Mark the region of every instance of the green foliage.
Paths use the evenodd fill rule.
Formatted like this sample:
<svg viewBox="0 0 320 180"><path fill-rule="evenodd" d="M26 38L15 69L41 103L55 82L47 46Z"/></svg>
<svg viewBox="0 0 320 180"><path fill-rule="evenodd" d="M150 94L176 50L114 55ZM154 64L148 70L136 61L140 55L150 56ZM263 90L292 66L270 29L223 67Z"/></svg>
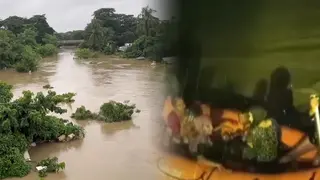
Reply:
<svg viewBox="0 0 320 180"><path fill-rule="evenodd" d="M0 143L0 156L2 156L6 154L8 152L10 152L10 149L15 148L19 150L19 152L24 153L24 152L28 147L28 141L26 137L22 134L18 133L13 133L15 134L1 134Z"/></svg>
<svg viewBox="0 0 320 180"><path fill-rule="evenodd" d="M21 55L23 46L20 44L18 42L15 35L12 32L4 30L0 30L0 59L1 59L0 63L0 67L1 69L6 67L8 68L12 67L21 59Z"/></svg>
<svg viewBox="0 0 320 180"><path fill-rule="evenodd" d="M43 42L43 40L47 33L48 34L53 35L55 31L54 30L48 23L46 18L44 14L42 15L35 15L29 19L30 24L32 24L35 28L38 33L36 39L37 43L41 44L45 44L45 42Z"/></svg>
<svg viewBox="0 0 320 180"><path fill-rule="evenodd" d="M30 46L34 48L37 44L36 39L35 39L37 35L37 32L33 29L29 28L31 29L28 29L24 30L24 32L17 35L17 38L21 44L28 46Z"/></svg>
<svg viewBox="0 0 320 180"><path fill-rule="evenodd" d="M7 68L15 68L18 72L22 72L35 71L38 65L38 60L40 59L40 55L43 57L52 55L56 53L57 51L56 47L57 43L57 38L53 35L54 31L47 23L45 15L36 15L29 19L13 16L12 16L0 22L4 29L0 29L0 69ZM43 46L43 47L38 44L47 44Z"/></svg>
<svg viewBox="0 0 320 180"><path fill-rule="evenodd" d="M253 126L251 130L250 130L246 141L252 143L252 147L248 147L244 149L243 153L243 157L246 159L255 159L259 162L269 162L274 160L277 158L278 152L279 137L278 133L279 131L279 127L275 120L270 120L272 121L272 125L264 128L257 125Z"/></svg>
<svg viewBox="0 0 320 180"><path fill-rule="evenodd" d="M54 158L48 158L41 161L36 165L39 166L45 166L46 168L40 171L39 172L39 176L42 177L46 177L47 175L47 173L53 172L55 173L65 169L65 163L63 162L59 163L57 157L52 157Z"/></svg>
<svg viewBox="0 0 320 180"><path fill-rule="evenodd" d="M73 113L71 117L77 120L83 120L92 119L101 120L109 123L130 120L132 115L137 107L133 104L134 105L130 105L126 104L129 102L122 103L113 101L109 101L109 102L103 104L100 108L100 110L98 114L92 112L88 110L83 106L82 106L78 108L77 109L75 113ZM138 113L141 111L137 109L136 112Z"/></svg>
<svg viewBox="0 0 320 180"><path fill-rule="evenodd" d="M110 102L105 103L100 107L99 116L101 119L102 120L108 122L116 122L121 121L130 120L133 113L134 113L134 109L137 107L134 105L130 105L118 102L112 101L108 101Z"/></svg>
<svg viewBox="0 0 320 180"><path fill-rule="evenodd" d="M56 46L57 46L58 42L58 40L56 36L55 35L45 34L43 38L42 37L42 42L45 44L50 44Z"/></svg>
<svg viewBox="0 0 320 180"><path fill-rule="evenodd" d="M83 59L96 58L98 57L98 53L94 52L89 49L85 48L78 48L75 52L75 56L79 59Z"/></svg>
<svg viewBox="0 0 320 180"><path fill-rule="evenodd" d="M30 23L28 19L16 16L11 16L6 19L2 21L2 26L9 31L10 31L17 35L18 34L23 32L24 30L25 25Z"/></svg>
<svg viewBox="0 0 320 180"><path fill-rule="evenodd" d="M87 110L84 106L80 106L82 107L77 108L75 112L76 113L72 113L71 118L73 118L77 120L81 120L94 119L96 117L94 113L93 113L89 110Z"/></svg>
<svg viewBox="0 0 320 180"><path fill-rule="evenodd" d="M84 38L84 30L73 30L75 31L70 31L63 33L58 33L57 35L58 39L63 40L83 40Z"/></svg>
<svg viewBox="0 0 320 180"><path fill-rule="evenodd" d="M13 96L12 90L13 86L1 81L0 82L0 103L6 103L10 101L12 101L10 100L14 97Z"/></svg>
<svg viewBox="0 0 320 180"><path fill-rule="evenodd" d="M46 45L41 45L37 47L37 52L43 57L47 57L52 56L56 54L57 54L58 50L56 46L52 44L44 44Z"/></svg>
<svg viewBox="0 0 320 180"><path fill-rule="evenodd" d="M30 165L26 162L22 153L16 148L12 147L7 150L5 155L1 155L0 158L0 178L2 179L12 177L23 177L27 175L30 171L31 169L31 165Z"/></svg>
<svg viewBox="0 0 320 180"><path fill-rule="evenodd" d="M75 31L57 34L61 40L70 40L83 39L84 41L80 46L80 47L103 53L108 55L116 53L119 46L123 46L126 43L134 43L134 46L128 48L122 57L133 58L143 56L155 60L160 60L165 56L175 56L177 53L178 31L175 19L167 20L160 20L154 16L155 10L145 6L138 17L134 17L133 15L121 14L116 13L115 8L103 8L96 10L93 14L94 17L86 27L84 31Z"/></svg>
<svg viewBox="0 0 320 180"><path fill-rule="evenodd" d="M48 142L56 140L59 136L64 135L74 134L76 138L80 138L84 136L84 129L71 123L66 124L58 117L47 115L50 113L56 113L61 114L66 112L68 110L59 107L60 104L73 102L74 93L58 94L55 92L49 90L46 95L41 92L35 94L30 91L24 91L20 97L12 101L13 94L12 93L12 86L2 82L0 82L0 168L0 178L15 177L22 177L28 174L31 168L24 159L23 154L27 149L30 143L34 142L38 143L43 142Z"/></svg>
<svg viewBox="0 0 320 180"><path fill-rule="evenodd" d="M35 51L31 46L24 46L21 56L22 60L18 62L15 66L16 71L20 72L24 72L33 71L37 70L38 62L38 61L41 57Z"/></svg>

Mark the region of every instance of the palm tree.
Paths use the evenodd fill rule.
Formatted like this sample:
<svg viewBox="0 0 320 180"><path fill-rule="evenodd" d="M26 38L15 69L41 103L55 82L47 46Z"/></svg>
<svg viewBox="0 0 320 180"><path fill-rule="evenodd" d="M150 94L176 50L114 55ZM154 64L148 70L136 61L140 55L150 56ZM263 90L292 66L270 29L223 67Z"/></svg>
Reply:
<svg viewBox="0 0 320 180"><path fill-rule="evenodd" d="M99 20L93 19L90 25L91 27L90 35L88 41L89 46L93 48L92 49L96 50L100 50L103 42L103 29L101 25L100 24Z"/></svg>
<svg viewBox="0 0 320 180"><path fill-rule="evenodd" d="M152 9L148 6L143 8L142 9L141 14L137 17L141 20L141 24L143 28L143 30L146 36L149 36L150 34L150 29L154 26L158 19L157 18L153 16L153 12L154 14L156 11Z"/></svg>

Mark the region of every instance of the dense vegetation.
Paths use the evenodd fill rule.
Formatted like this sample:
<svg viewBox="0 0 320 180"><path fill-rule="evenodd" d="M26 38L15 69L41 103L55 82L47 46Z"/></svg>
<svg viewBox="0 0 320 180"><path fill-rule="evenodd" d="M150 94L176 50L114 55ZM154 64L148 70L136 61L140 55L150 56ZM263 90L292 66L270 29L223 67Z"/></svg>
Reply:
<svg viewBox="0 0 320 180"><path fill-rule="evenodd" d="M71 93L61 94L57 94L53 91L50 91L46 94L39 92L35 94L30 91L24 91L21 97L13 100L12 86L2 82L0 82L0 168L0 179L11 177L22 177L28 174L31 168L31 167L25 160L23 154L32 142L39 143L54 141L58 139L61 135L68 135L73 134L77 138L81 138L84 134L84 130L80 127L71 123L65 124L63 120L55 116L49 115L49 113L54 113L61 114L66 112L68 110L59 107L59 104L72 102L75 94Z"/></svg>
<svg viewBox="0 0 320 180"><path fill-rule="evenodd" d="M80 48L75 51L75 56L78 58L84 59L93 58L97 58L99 56L98 53L91 50L87 48Z"/></svg>
<svg viewBox="0 0 320 180"><path fill-rule="evenodd" d="M56 35L58 39L65 40L83 40L84 38L84 30L73 30L75 31L70 31L63 33L57 33Z"/></svg>
<svg viewBox="0 0 320 180"><path fill-rule="evenodd" d="M123 103L112 101L108 101L110 102L105 103L100 107L100 111L98 113L94 113L82 106L78 108L77 109L75 113L73 113L71 117L77 120L85 120L90 119L99 120L111 123L112 122L116 122L130 120L133 113L136 108L137 107L133 104L134 105L129 105L128 102ZM136 110L137 113L141 111L137 110Z"/></svg>
<svg viewBox="0 0 320 180"><path fill-rule="evenodd" d="M17 71L22 72L35 71L37 68L39 60L43 57L51 56L57 53L57 39L53 32L55 32L49 25L46 20L45 15L36 15L28 19L16 16L11 16L4 20L0 22L0 69L7 68L15 68Z"/></svg>
<svg viewBox="0 0 320 180"><path fill-rule="evenodd" d="M176 55L177 51L176 47L177 43L177 25L174 18L170 20L160 20L154 16L155 10L145 7L137 17L130 15L116 13L114 8L102 8L93 12L93 18L83 31L75 31L64 33L60 33L58 37L63 40L78 40L83 38L84 42L79 46L82 48L87 48L93 51L97 51L106 54L113 54L117 51L118 47L123 46L127 43L132 43L132 46L126 49L122 56L129 58L135 58L141 56L156 60L160 60L163 56L171 56Z"/></svg>
<svg viewBox="0 0 320 180"><path fill-rule="evenodd" d="M48 158L43 160L38 163L37 162L37 166L40 166L47 167L39 171L39 175L40 177L44 177L47 176L47 173L54 172L58 172L65 169L65 163L63 162L59 163L58 160L58 158L54 157L52 158Z"/></svg>

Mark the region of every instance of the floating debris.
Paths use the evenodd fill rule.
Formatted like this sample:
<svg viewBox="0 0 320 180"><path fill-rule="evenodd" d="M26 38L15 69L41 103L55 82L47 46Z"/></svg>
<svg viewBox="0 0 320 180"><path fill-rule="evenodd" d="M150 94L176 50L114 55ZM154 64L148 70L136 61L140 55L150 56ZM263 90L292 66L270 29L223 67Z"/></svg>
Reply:
<svg viewBox="0 0 320 180"><path fill-rule="evenodd" d="M53 89L53 87L49 84L45 85L42 87L45 89Z"/></svg>
<svg viewBox="0 0 320 180"><path fill-rule="evenodd" d="M30 155L28 151L25 151L24 154L24 159L27 161L31 161L31 159Z"/></svg>

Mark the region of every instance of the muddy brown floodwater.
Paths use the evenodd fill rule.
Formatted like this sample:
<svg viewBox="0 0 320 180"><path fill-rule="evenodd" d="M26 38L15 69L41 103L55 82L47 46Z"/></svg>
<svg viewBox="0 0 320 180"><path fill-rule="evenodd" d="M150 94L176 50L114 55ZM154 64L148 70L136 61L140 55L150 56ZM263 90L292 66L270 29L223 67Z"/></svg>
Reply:
<svg viewBox="0 0 320 180"><path fill-rule="evenodd" d="M159 115L164 97L164 68L160 66L151 69L150 62L143 61L130 60L108 57L98 59L91 62L90 61L74 60L73 50L64 49L59 54L57 58L45 59L38 71L31 74L21 74L9 70L0 72L0 79L10 84L14 85L14 92L15 96L19 96L23 90L30 90L36 92L45 91L42 87L47 84L52 85L57 93L76 92L75 102L62 117L70 119L70 115L79 106L84 105L89 109L93 111L98 111L101 104L109 100L123 101L128 100L136 104L141 113L132 115L134 120L115 124L110 124L95 122L73 121L85 127L86 132L86 136L83 140L66 143L45 144L36 146L29 151L32 160L37 161L48 157L57 156L60 161L66 162L66 168L63 172L56 174L50 174L45 180L111 180L158 179L159 173L156 168L156 160L158 155L158 151L153 142L157 139L155 128L158 126ZM38 180L37 173L33 172L21 179L26 180Z"/></svg>

